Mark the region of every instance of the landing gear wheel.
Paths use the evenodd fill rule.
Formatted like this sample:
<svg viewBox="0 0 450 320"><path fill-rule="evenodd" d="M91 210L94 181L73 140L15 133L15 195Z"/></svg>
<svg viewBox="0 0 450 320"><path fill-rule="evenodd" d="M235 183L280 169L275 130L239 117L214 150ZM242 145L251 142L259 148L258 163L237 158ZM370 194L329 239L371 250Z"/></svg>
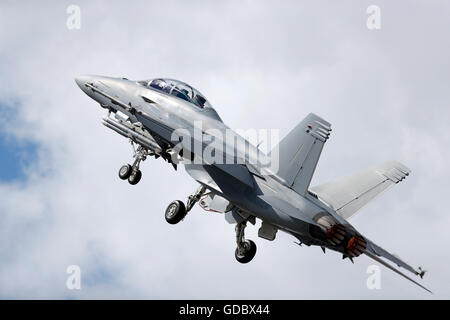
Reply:
<svg viewBox="0 0 450 320"><path fill-rule="evenodd" d="M243 263L247 263L251 261L254 257L256 253L256 248L257 250L256 244L251 240L245 240L242 246L241 250L238 248L236 248L235 253L235 257L238 262Z"/></svg>
<svg viewBox="0 0 450 320"><path fill-rule="evenodd" d="M128 179L132 172L132 166L130 164L126 164L122 166L119 171L119 178L123 180L124 180Z"/></svg>
<svg viewBox="0 0 450 320"><path fill-rule="evenodd" d="M128 182L132 185L136 185L141 179L142 175L142 172L139 170L138 169L135 173L131 173L128 178Z"/></svg>
<svg viewBox="0 0 450 320"><path fill-rule="evenodd" d="M165 217L166 221L170 224L175 224L181 221L185 216L187 212L185 206L183 202L179 200L177 200L170 203L165 212Z"/></svg>

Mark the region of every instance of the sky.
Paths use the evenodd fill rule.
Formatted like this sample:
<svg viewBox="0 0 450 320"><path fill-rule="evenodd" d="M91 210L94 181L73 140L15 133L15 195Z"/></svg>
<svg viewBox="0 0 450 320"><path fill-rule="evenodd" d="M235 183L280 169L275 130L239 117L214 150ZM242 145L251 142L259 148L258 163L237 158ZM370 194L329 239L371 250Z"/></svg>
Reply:
<svg viewBox="0 0 450 320"><path fill-rule="evenodd" d="M1 1L0 11L0 299L94 299L98 298L151 299L449 299L450 217L446 204L449 188L450 135L447 127L450 119L450 43L448 38L450 5L447 1L214 1L39 1ZM143 178L135 187L117 178L118 167L132 160L132 148L126 140L100 124L105 111L79 89L73 78L81 74L96 74L140 80L163 76L185 81L203 92L227 125L236 129L279 129L282 137L311 111L332 123L333 131L324 148L311 185L316 185L387 160L398 160L413 170L410 176L368 205L350 221L366 237L415 266L422 266L429 271L421 282L435 293L430 294L381 266L381 290L367 289L367 268L377 263L360 256L353 264L336 253L323 254L319 247L298 247L291 236L279 232L273 243L257 237L258 226L248 226L246 236L257 243L258 251L253 261L245 266L234 261L235 229L221 215L207 212L196 206L181 224L169 226L164 219L164 209L174 199L185 200L198 186L181 167L177 172L167 163L151 159L142 164ZM81 29L67 29L67 6L74 4L81 8ZM81 290L67 289L67 266L78 265L81 271ZM380 7L381 29L372 31L366 26L368 5Z"/></svg>

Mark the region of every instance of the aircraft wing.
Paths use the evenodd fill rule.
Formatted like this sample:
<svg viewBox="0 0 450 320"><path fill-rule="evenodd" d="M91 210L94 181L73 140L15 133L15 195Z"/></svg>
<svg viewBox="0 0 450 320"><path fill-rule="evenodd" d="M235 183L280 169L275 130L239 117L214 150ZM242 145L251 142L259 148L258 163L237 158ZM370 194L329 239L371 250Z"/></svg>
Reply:
<svg viewBox="0 0 450 320"><path fill-rule="evenodd" d="M156 134L167 142L172 143L173 143L172 139L172 135L173 129L159 121L157 121L148 116L146 116L140 113L136 113L136 117L147 129Z"/></svg>
<svg viewBox="0 0 450 320"><path fill-rule="evenodd" d="M430 290L423 286L419 283L407 276L401 272L393 266L381 258L384 258L400 267L404 268L413 273L420 276L422 278L426 272L420 268L416 269L407 263L402 260L397 256L388 252L371 241L366 238L367 246L364 254L387 267L395 272L419 286L428 292L432 293Z"/></svg>
<svg viewBox="0 0 450 320"><path fill-rule="evenodd" d="M384 191L391 186L400 182L406 178L410 173L410 169L395 161L389 161L384 163L367 169L352 175L327 183L309 189L315 194L324 202L330 206L341 216L345 219L352 217L357 211Z"/></svg>

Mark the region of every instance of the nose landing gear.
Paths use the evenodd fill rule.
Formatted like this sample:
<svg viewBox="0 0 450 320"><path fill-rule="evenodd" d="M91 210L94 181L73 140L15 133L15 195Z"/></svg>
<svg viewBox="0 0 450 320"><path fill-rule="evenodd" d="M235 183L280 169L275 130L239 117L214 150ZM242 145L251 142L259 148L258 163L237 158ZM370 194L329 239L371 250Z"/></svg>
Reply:
<svg viewBox="0 0 450 320"><path fill-rule="evenodd" d="M122 166L119 171L119 178L123 180L126 180L131 175L132 171L132 166L130 164L126 164Z"/></svg>
<svg viewBox="0 0 450 320"><path fill-rule="evenodd" d="M139 168L141 162L145 160L150 155L147 149L139 145L137 149L134 148L133 142L131 142L133 149L134 153L133 157L135 158L134 165L126 164L121 167L119 171L119 178L123 180L127 180L132 185L136 185L140 181L142 177L142 173Z"/></svg>

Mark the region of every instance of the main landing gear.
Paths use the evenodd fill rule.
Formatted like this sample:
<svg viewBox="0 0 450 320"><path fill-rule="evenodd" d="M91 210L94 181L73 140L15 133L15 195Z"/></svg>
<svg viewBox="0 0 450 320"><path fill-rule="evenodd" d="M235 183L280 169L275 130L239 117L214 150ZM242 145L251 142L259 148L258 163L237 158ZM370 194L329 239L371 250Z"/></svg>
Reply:
<svg viewBox="0 0 450 320"><path fill-rule="evenodd" d="M246 240L244 234L244 230L246 226L246 220L237 224L235 228L236 234L236 239L237 247L235 251L235 257L238 262L243 263L247 263L251 261L254 257L256 253L257 248L255 243L251 240Z"/></svg>
<svg viewBox="0 0 450 320"><path fill-rule="evenodd" d="M137 149L134 148L133 141L132 143L134 153L133 157L135 158L133 165L127 164L123 165L120 169L118 174L120 179L124 180L128 180L131 185L136 185L140 181L142 177L142 173L139 168L141 161L144 161L150 155L147 149L139 145Z"/></svg>
<svg viewBox="0 0 450 320"><path fill-rule="evenodd" d="M180 200L176 200L169 204L165 212L165 217L166 221L170 224L176 224L183 220L186 215L200 199L206 192L206 187L200 186L195 193L189 196L186 205ZM235 257L238 262L243 263L247 263L251 261L254 257L256 253L257 248L255 243L251 240L245 239L244 231L246 226L246 220L238 223L235 228L236 234L236 241L237 247L235 251Z"/></svg>
<svg viewBox="0 0 450 320"><path fill-rule="evenodd" d="M165 218L167 222L171 224L175 224L181 221L206 192L206 187L200 186L195 193L189 196L185 207L183 202L179 200L174 201L170 203L165 212Z"/></svg>

